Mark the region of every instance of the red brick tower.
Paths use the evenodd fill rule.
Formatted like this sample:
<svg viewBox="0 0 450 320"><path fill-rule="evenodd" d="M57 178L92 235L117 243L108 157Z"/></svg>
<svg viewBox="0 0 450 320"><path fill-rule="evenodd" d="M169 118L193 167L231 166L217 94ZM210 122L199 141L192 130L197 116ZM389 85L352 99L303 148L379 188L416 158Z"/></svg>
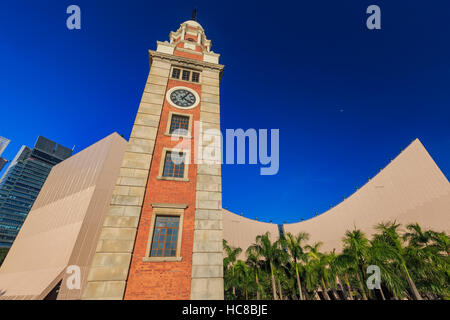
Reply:
<svg viewBox="0 0 450 320"><path fill-rule="evenodd" d="M211 41L207 39L201 25L194 20L183 22L177 32L170 32L170 42L157 42L157 51L150 50L150 72L113 196L109 213L105 221L88 278L88 285L82 297L86 299L223 299L222 248L221 175L219 87L223 66L218 63L219 55L211 52Z"/></svg>

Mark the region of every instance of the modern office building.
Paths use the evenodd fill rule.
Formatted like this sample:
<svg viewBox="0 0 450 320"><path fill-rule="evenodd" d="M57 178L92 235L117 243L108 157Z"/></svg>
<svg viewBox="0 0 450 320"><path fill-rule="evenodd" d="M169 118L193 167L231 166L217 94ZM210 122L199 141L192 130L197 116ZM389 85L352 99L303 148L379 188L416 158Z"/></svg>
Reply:
<svg viewBox="0 0 450 320"><path fill-rule="evenodd" d="M0 136L0 172L1 172L5 165L8 161L5 159L1 157L1 156L3 152L7 146L9 144L10 140Z"/></svg>
<svg viewBox="0 0 450 320"><path fill-rule="evenodd" d="M4 158L0 157L0 171L2 170L8 161L9 160L7 160Z"/></svg>
<svg viewBox="0 0 450 320"><path fill-rule="evenodd" d="M67 148L39 135L33 149L23 145L0 180L0 247L11 247L14 240L44 183L53 166L66 159L72 155L72 150Z"/></svg>
<svg viewBox="0 0 450 320"><path fill-rule="evenodd" d="M5 138L0 136L0 156L1 156L4 150L5 150L8 145L10 141L9 139Z"/></svg>
<svg viewBox="0 0 450 320"><path fill-rule="evenodd" d="M91 263L110 200L127 143L118 134L114 133L53 167L26 220L0 269L0 299L80 299L87 280L87 271ZM70 281L71 274L78 278ZM74 285L68 288L67 281Z"/></svg>

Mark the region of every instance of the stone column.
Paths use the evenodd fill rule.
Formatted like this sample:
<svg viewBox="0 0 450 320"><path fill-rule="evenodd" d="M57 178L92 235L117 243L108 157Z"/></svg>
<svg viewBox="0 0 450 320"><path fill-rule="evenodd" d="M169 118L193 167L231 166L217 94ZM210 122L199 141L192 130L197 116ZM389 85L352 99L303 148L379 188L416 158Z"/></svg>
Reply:
<svg viewBox="0 0 450 320"><path fill-rule="evenodd" d="M199 148L198 157L196 195L196 204L192 266L191 295L191 300L210 299L224 300L223 273L223 255L222 242L223 238L222 221L221 165L220 132L219 79L219 71L206 69L202 73L202 90L200 120L203 132L198 143L201 145L211 147L211 143L217 142L213 146L216 160L204 159L201 148ZM210 129L216 129L213 131L206 131Z"/></svg>
<svg viewBox="0 0 450 320"><path fill-rule="evenodd" d="M134 244L153 153L154 146L170 70L170 63L161 60L154 56L153 58L148 78L138 111L113 194L108 212L105 218L94 258L88 274L88 282L82 298L86 300L97 299L104 299L119 300L123 299Z"/></svg>

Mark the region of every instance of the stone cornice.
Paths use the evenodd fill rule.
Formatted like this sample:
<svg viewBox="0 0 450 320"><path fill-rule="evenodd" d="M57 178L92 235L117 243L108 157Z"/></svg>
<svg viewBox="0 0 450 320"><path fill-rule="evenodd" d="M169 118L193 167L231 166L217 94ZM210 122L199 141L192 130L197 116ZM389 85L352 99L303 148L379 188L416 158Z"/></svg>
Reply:
<svg viewBox="0 0 450 320"><path fill-rule="evenodd" d="M186 204L173 204L155 203L151 203L151 206L154 208L164 208L181 209L185 209L189 206Z"/></svg>
<svg viewBox="0 0 450 320"><path fill-rule="evenodd" d="M187 49L179 47L175 50L183 51L181 52L186 52L192 54L199 55L203 55L203 53L201 52L195 51L191 49ZM185 43L184 42L188 43L190 42L184 41L181 42Z"/></svg>
<svg viewBox="0 0 450 320"><path fill-rule="evenodd" d="M159 58L159 59L177 63L182 65L191 66L195 66L216 70L222 72L225 66L224 65L207 62L188 58L179 56L172 55L155 51L153 50L149 50L150 61L154 58Z"/></svg>

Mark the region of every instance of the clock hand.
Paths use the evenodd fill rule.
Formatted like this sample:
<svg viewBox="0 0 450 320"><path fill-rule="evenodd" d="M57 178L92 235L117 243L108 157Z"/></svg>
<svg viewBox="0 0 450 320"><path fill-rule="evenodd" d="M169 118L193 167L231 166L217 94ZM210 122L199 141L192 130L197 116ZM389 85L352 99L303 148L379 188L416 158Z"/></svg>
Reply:
<svg viewBox="0 0 450 320"><path fill-rule="evenodd" d="M184 95L182 99L185 100L185 98L189 95L189 91L186 95Z"/></svg>

